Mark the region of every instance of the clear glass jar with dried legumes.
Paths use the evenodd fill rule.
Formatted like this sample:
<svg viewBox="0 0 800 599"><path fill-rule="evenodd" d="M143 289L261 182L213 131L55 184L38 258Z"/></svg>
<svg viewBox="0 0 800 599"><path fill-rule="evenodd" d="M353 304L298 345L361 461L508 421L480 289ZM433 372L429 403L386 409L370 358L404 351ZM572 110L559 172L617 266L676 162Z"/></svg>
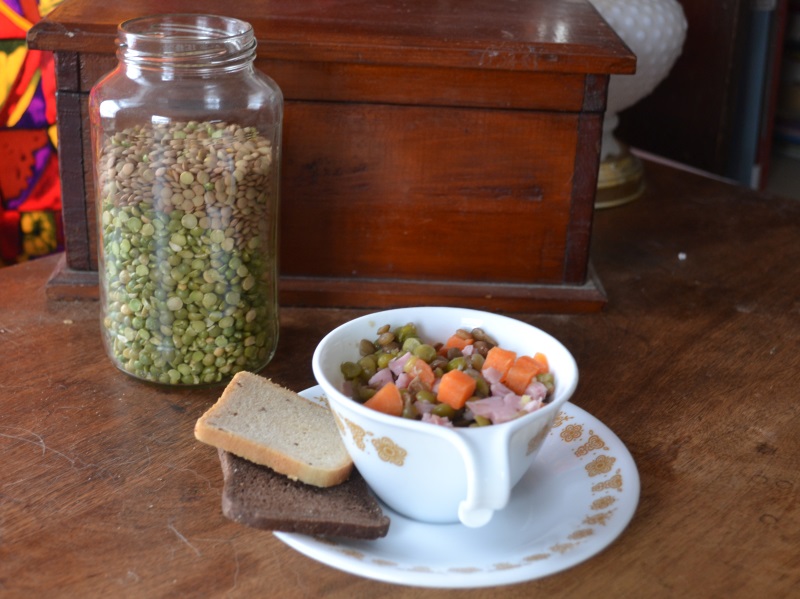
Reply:
<svg viewBox="0 0 800 599"><path fill-rule="evenodd" d="M211 15L179 14L144 17L124 22L118 27L118 67L94 85L90 95L90 109L97 222L102 333L108 354L117 368L142 380L171 385L206 385L226 382L239 370L258 372L274 355L278 337L277 256L280 157L283 96L275 82L254 68L256 40L251 25L240 20Z"/></svg>

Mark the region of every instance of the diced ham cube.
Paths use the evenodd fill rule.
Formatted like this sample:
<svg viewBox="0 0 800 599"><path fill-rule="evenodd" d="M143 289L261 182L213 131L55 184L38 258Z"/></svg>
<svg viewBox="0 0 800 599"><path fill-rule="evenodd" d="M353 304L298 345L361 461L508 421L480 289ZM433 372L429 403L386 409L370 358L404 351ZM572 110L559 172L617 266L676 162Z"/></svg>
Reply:
<svg viewBox="0 0 800 599"><path fill-rule="evenodd" d="M526 388L523 395L527 395L533 399L541 402L546 398L547 394L547 387L540 382L536 381L532 381Z"/></svg>
<svg viewBox="0 0 800 599"><path fill-rule="evenodd" d="M426 422L437 425L453 428L453 424L451 420L445 417L440 416L430 413L425 413L422 417L422 422Z"/></svg>
<svg viewBox="0 0 800 599"><path fill-rule="evenodd" d="M400 389L406 389L409 385L413 379L410 375L402 371L398 376L395 382L396 386Z"/></svg>
<svg viewBox="0 0 800 599"><path fill-rule="evenodd" d="M389 368L384 368L377 371L369 380L368 385L374 388L379 389L388 383L393 382L393 378L392 373Z"/></svg>
<svg viewBox="0 0 800 599"><path fill-rule="evenodd" d="M544 406L543 400L539 399L533 399L528 396L523 396L521 404L524 411L529 413L537 410Z"/></svg>
<svg viewBox="0 0 800 599"><path fill-rule="evenodd" d="M405 365L412 356L411 352L407 352L399 357L393 359L389 362L388 367L391 371L396 377L400 375L403 371Z"/></svg>
<svg viewBox="0 0 800 599"><path fill-rule="evenodd" d="M482 373L487 382L491 385L494 384L499 384L503 374L500 370L492 367L487 367L482 369Z"/></svg>
<svg viewBox="0 0 800 599"><path fill-rule="evenodd" d="M521 409L520 398L512 392L502 396L494 396L487 398L468 402L467 405L472 412L477 416L481 416L488 419L494 424L498 424L512 420L518 416Z"/></svg>
<svg viewBox="0 0 800 599"><path fill-rule="evenodd" d="M503 384L498 382L490 383L490 388L491 396L505 396L509 394L515 394L512 390Z"/></svg>
<svg viewBox="0 0 800 599"><path fill-rule="evenodd" d="M433 403L425 401L415 401L414 406L416 409L418 414L424 415L432 412L434 405Z"/></svg>

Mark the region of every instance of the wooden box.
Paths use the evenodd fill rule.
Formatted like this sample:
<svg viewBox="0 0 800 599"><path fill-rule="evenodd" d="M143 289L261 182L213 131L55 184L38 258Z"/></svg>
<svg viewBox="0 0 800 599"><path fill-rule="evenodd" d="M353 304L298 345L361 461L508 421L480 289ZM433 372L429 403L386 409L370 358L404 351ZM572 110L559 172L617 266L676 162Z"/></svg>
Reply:
<svg viewBox="0 0 800 599"><path fill-rule="evenodd" d="M90 296L96 293L96 238L87 100L90 87L116 64L115 39L117 23L138 16L169 12L222 13L252 22L258 38L257 66L279 83L285 97L280 249L282 305L375 307L420 304L451 304L510 311L587 311L601 308L605 295L590 267L589 248L602 122L609 74L634 72L636 58L586 0L395 0L381 3L370 0L240 0L223 4L213 0L142 0L120 3L103 0L67 0L28 33L30 47L54 52L57 66L59 145L67 251L62 265L49 282L50 297Z"/></svg>

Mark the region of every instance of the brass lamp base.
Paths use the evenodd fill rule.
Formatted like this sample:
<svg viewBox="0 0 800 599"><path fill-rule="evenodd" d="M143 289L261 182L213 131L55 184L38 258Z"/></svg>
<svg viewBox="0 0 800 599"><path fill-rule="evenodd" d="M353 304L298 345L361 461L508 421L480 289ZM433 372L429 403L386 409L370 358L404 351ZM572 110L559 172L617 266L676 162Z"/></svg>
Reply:
<svg viewBox="0 0 800 599"><path fill-rule="evenodd" d="M626 148L622 147L620 153L609 156L602 160L599 169L597 191L595 199L595 208L609 208L632 202L641 196L645 188L643 167L641 161Z"/></svg>

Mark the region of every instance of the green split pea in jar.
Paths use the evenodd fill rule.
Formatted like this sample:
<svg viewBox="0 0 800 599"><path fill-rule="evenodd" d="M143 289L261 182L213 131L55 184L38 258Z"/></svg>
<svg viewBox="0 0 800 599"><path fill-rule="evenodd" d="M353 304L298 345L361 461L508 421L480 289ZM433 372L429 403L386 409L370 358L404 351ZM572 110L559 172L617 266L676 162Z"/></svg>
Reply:
<svg viewBox="0 0 800 599"><path fill-rule="evenodd" d="M224 384L239 370L258 371L272 359L278 340L277 251L281 134L283 99L277 84L253 68L256 43L251 25L240 20L210 15L182 14L138 18L119 25L118 66L95 85L90 94L90 109L97 222L102 334L108 355L119 369L142 380L173 385Z"/></svg>

